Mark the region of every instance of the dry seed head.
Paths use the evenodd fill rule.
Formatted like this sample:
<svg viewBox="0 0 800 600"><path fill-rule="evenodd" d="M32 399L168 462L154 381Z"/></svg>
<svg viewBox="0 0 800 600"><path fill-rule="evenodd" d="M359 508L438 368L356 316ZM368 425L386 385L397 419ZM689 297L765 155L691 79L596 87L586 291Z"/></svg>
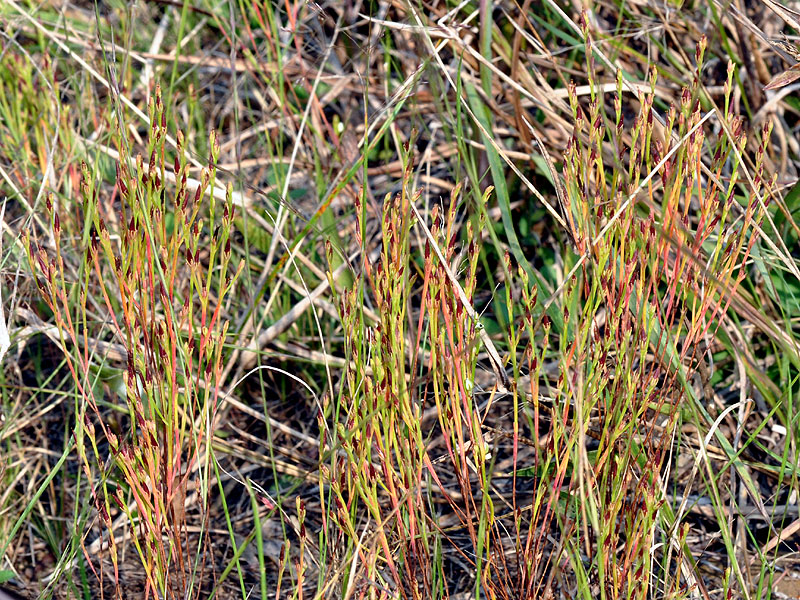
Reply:
<svg viewBox="0 0 800 600"><path fill-rule="evenodd" d="M220 145L218 136L216 130L212 129L210 133L209 144L211 152L209 162L210 165L215 165L217 161L219 155L220 149Z"/></svg>
<svg viewBox="0 0 800 600"><path fill-rule="evenodd" d="M602 115L598 114L595 120L593 125L594 133L600 137L602 137L603 125Z"/></svg>
<svg viewBox="0 0 800 600"><path fill-rule="evenodd" d="M570 80L567 86L568 96L571 108L575 114L578 103L576 89L576 85L574 80Z"/></svg>
<svg viewBox="0 0 800 600"><path fill-rule="evenodd" d="M121 487L117 487L113 495L112 494L112 499L117 503L120 509L124 512L126 512L126 505L124 495ZM120 450L120 454L122 458L127 458L127 446L125 446Z"/></svg>
<svg viewBox="0 0 800 600"><path fill-rule="evenodd" d="M765 149L769 142L774 125L774 123L770 118L764 125L762 129L763 142L763 146Z"/></svg>
<svg viewBox="0 0 800 600"><path fill-rule="evenodd" d="M587 13L586 9L583 9L579 18L579 26L585 38L588 34Z"/></svg>
<svg viewBox="0 0 800 600"><path fill-rule="evenodd" d="M696 62L698 69L700 68L703 60L703 56L705 51L707 47L707 37L704 33L698 42L696 46L695 56Z"/></svg>

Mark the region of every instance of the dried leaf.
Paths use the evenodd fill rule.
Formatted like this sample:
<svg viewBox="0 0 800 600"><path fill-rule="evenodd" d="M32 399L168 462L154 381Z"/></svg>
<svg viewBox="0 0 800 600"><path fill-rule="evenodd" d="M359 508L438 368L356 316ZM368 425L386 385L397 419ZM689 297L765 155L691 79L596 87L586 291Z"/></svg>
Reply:
<svg viewBox="0 0 800 600"><path fill-rule="evenodd" d="M764 89L767 90L777 89L785 86L800 78L800 64L796 64L788 70L776 76L766 85Z"/></svg>
<svg viewBox="0 0 800 600"><path fill-rule="evenodd" d="M792 43L785 35L783 40L771 41L771 45L776 49L782 51L786 53L800 63L800 50L796 44Z"/></svg>
<svg viewBox="0 0 800 600"><path fill-rule="evenodd" d="M762 0L765 5L766 5L777 14L789 25L794 28L798 28L800 25L800 13L780 3L769 0Z"/></svg>

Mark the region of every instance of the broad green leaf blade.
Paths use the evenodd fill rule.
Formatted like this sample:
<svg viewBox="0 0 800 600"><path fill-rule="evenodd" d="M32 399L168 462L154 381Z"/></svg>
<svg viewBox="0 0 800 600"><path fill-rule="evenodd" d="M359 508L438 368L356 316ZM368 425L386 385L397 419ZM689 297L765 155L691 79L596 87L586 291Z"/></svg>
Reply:
<svg viewBox="0 0 800 600"><path fill-rule="evenodd" d="M541 279L539 275L529 262L522 249L517 236L510 208L510 202L503 161L497 151L483 133L481 132L492 176L492 182L495 188L502 221L510 249L515 260L526 272L531 281L543 290L548 288ZM491 132L492 128L486 107L474 86L465 80L464 87L471 109L485 130ZM562 312L556 303L551 303L547 310L556 332L560 334L564 332L564 321Z"/></svg>

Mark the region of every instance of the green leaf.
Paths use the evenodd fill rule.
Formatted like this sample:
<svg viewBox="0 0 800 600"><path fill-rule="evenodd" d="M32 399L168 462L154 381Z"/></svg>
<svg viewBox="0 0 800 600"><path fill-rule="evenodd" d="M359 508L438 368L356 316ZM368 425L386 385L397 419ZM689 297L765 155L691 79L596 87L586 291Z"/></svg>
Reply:
<svg viewBox="0 0 800 600"><path fill-rule="evenodd" d="M504 162L490 140L481 132L484 145L500 210L505 235L515 261L525 270L529 278L538 288L547 289L542 283L539 275L530 264L522 249L517 236L511 212ZM464 80L464 89L473 112L485 131L491 132L492 128L487 109L474 86ZM563 315L557 304L553 301L547 311L552 321L555 332L561 334L564 330Z"/></svg>
<svg viewBox="0 0 800 600"><path fill-rule="evenodd" d="M234 216L234 224L241 234L246 237L250 245L253 246L264 254L268 253L272 237L269 232L261 227L255 219L247 219L245 227L245 219L240 216Z"/></svg>
<svg viewBox="0 0 800 600"><path fill-rule="evenodd" d="M774 269L768 273L774 287L774 295L788 316L797 316L800 312L800 282L791 274L779 269ZM769 286L765 286L769 294L773 296L773 288Z"/></svg>
<svg viewBox="0 0 800 600"><path fill-rule="evenodd" d="M774 217L774 222L775 226L782 235L785 243L788 247L794 246L797 242L797 235L793 227L786 227L787 219L783 211L778 209ZM794 219L796 214L800 213L800 181L798 181L784 197L784 201L788 212L791 218Z"/></svg>
<svg viewBox="0 0 800 600"><path fill-rule="evenodd" d="M800 210L800 181L798 181L792 188L785 197L785 203L791 215Z"/></svg>

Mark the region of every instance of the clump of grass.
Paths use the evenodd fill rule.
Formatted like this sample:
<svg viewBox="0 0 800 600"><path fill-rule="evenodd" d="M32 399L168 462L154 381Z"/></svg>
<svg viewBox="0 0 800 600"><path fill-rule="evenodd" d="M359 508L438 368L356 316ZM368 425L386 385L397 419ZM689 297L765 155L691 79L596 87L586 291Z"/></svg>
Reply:
<svg viewBox="0 0 800 600"><path fill-rule="evenodd" d="M681 105L672 107L660 133L653 115L656 75L629 130L622 119L620 76L610 120L589 58L590 99L585 109L569 86L575 128L565 151L560 199L575 251L567 255L564 291L540 306L538 291L519 268L521 299L511 298L512 282L507 282L507 306L515 308L507 336L515 381L525 369L529 389L512 388L512 482L508 500L497 487L485 434L492 431L489 411L480 409L474 387L480 325L467 305L475 289L480 242L467 227L464 296L458 295L444 265L454 261L457 242L454 225L459 196L454 192L444 223L433 212L432 239L426 241L417 316L409 319L409 236L414 198L405 181L400 196L384 203L382 259L374 266L365 261L359 284L340 299L349 367L336 404L338 429L327 438L346 452L330 462L330 486L338 528L364 562L368 578L376 577L379 555L404 597L434 597L445 589L443 564L430 558L450 541L438 522L432 497L440 496L467 532L470 550L456 547L475 574L475 589L496 598L539 598L568 590L587 598L689 597L702 582L686 571L686 532L665 503L669 479L664 467L686 404L697 401L689 384L696 370L698 347L716 328L742 278L763 215L759 200L771 186L760 161L756 166L757 185L742 206L733 195L740 154L745 144L741 120L730 112L733 70L729 67L723 132L716 140L708 178L700 161L706 149L697 85L706 40L700 40L696 54L698 65L694 84L681 93ZM449 493L426 447L432 432L419 427L425 408L435 406L448 474L458 490ZM375 541L369 552L359 552L364 532L356 531L360 503L375 522ZM382 318L373 333L359 308L369 294ZM564 328L555 335L545 308L559 299ZM518 463L520 440L533 438L533 465ZM518 485L523 478L529 480L528 505L520 506ZM423 387L408 386L418 372L429 379ZM555 362L555 382L542 369ZM760 156L770 137L768 128L762 137ZM592 39L584 25L589 57ZM723 169L732 170L723 186ZM504 502L512 510L498 515ZM506 272L515 272L507 256ZM432 241L443 249L432 253Z"/></svg>
<svg viewBox="0 0 800 600"><path fill-rule="evenodd" d="M113 197L103 202L86 163L81 169L81 213L65 214L48 197L47 204L55 246L53 257L28 237L30 268L36 273L39 290L60 333L62 348L76 387L74 440L107 549L117 580L119 522L112 519L114 513L127 517L123 530L137 549L146 577L146 597L195 597L202 593L207 557L205 534L189 535L186 512L197 512L190 520L206 528L211 467L209 449L219 404L223 350L228 324L221 312L243 265L232 270L230 236L234 208L229 190L221 204L215 197L215 164L219 147L215 134L211 133L209 166L203 169L196 190L187 185L188 166L182 154L183 136L178 134L178 152L171 162L165 149L166 116L158 87L149 105L148 162L140 155L130 161L122 134ZM119 386L109 398L104 396L97 364L85 340L107 338L124 349L126 367L117 374ZM104 408L110 405L125 414L115 427ZM83 257L78 265L66 264L65 255ZM166 170L170 168L176 185L169 189ZM85 559L95 572L94 558L86 552ZM117 585L116 596L122 598L125 592Z"/></svg>
<svg viewBox="0 0 800 600"><path fill-rule="evenodd" d="M680 537L680 526L665 503L665 491L669 484L664 461L673 448L676 427L698 398L690 385L704 340L713 335L745 272L763 215L762 197L769 196L771 183L759 159L755 168L756 183L742 206L733 194L746 137L740 119L730 111L733 67L729 66L721 133L713 143L713 158L707 168L703 160L707 149L698 86L706 40L697 43L695 83L681 92L679 105L670 107L663 129L654 117L656 74L651 72L651 93L640 96L641 107L628 133L622 117L622 76L618 74L613 121L606 118L604 98L597 91L589 31L584 25L588 62L587 75L591 90L588 108L582 108L571 85L570 100L576 125L564 156L564 210L579 253L572 262L575 282L566 296L567 309L580 306L580 313L572 318L560 349L563 386L556 391L574 403L575 419L584 436L596 422L598 443L589 455L583 442L576 444L569 455L578 475L571 484L576 537L566 546L578 580L596 581L601 598L648 597L654 594L648 582L670 582L657 592L673 598L691 593L688 584L703 585L699 580L678 583L686 551ZM665 555L657 569L651 550L658 542ZM765 129L757 156L762 156L769 139L769 129Z"/></svg>

